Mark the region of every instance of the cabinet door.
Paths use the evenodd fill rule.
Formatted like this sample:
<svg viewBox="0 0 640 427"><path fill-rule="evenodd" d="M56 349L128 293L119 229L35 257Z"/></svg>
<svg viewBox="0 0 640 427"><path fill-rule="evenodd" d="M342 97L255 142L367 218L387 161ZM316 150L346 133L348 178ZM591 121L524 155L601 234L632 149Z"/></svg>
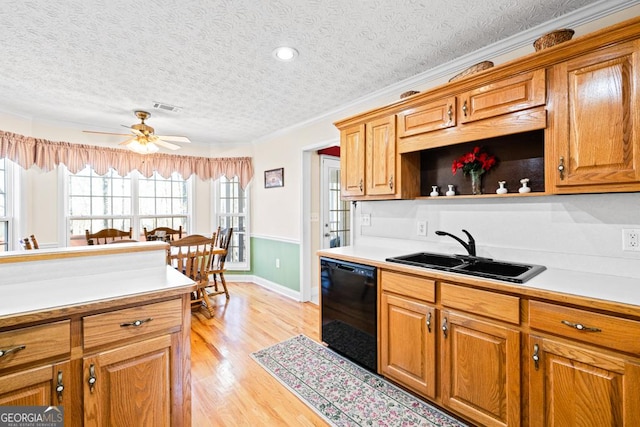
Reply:
<svg viewBox="0 0 640 427"><path fill-rule="evenodd" d="M401 138L456 126L456 98L453 96L430 102L426 104L410 108L398 114L398 137Z"/></svg>
<svg viewBox="0 0 640 427"><path fill-rule="evenodd" d="M72 382L70 373L69 362L59 363L60 364L42 366L24 370L11 374L0 376L0 406L63 406L65 413L64 425L72 426L78 423L72 423L72 408L66 404L70 402L69 395L69 389Z"/></svg>
<svg viewBox="0 0 640 427"><path fill-rule="evenodd" d="M435 398L436 370L435 345L435 309L428 304L407 298L382 292L380 332L381 336L381 367L383 375L393 379L405 386L427 397Z"/></svg>
<svg viewBox="0 0 640 427"><path fill-rule="evenodd" d="M365 125L357 125L345 129L341 131L341 141L340 145L341 151L341 193L342 197L364 196L365 192Z"/></svg>
<svg viewBox="0 0 640 427"><path fill-rule="evenodd" d="M571 426L591 427L612 426L637 426L640 419L640 387L640 364L626 360L622 357L613 357L583 346L569 344L541 337L531 336L529 340L529 365L530 379L529 383L530 409L529 420L532 427L552 426L556 427Z"/></svg>
<svg viewBox="0 0 640 427"><path fill-rule="evenodd" d="M83 375L84 389L84 420L86 426L106 426L129 425L135 420L136 426L169 426L171 422L171 376L172 342L170 334L96 354L98 355L84 359Z"/></svg>
<svg viewBox="0 0 640 427"><path fill-rule="evenodd" d="M640 189L640 138L638 126L640 122L638 87L640 76L640 41L634 41L573 59L553 67L551 80L552 92L556 98L553 103L553 141L556 151L548 164L557 192L598 191L627 191Z"/></svg>
<svg viewBox="0 0 640 427"><path fill-rule="evenodd" d="M467 123L500 115L514 112L546 104L546 76L544 68L531 72L522 74L480 87L464 93L459 96L459 123Z"/></svg>
<svg viewBox="0 0 640 427"><path fill-rule="evenodd" d="M396 195L396 146L395 123L395 115L392 116L367 122L366 127L366 177L365 179L367 195Z"/></svg>
<svg viewBox="0 0 640 427"><path fill-rule="evenodd" d="M448 407L484 426L519 426L521 421L520 408L520 332L507 327L474 319L449 311L443 311L441 315L442 345L441 357L442 371L441 376L443 403Z"/></svg>

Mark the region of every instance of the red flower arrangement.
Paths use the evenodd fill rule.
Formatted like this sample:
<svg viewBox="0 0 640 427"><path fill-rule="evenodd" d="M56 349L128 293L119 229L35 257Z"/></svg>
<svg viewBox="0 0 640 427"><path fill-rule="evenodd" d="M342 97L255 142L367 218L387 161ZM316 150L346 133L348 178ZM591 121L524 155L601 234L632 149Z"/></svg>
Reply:
<svg viewBox="0 0 640 427"><path fill-rule="evenodd" d="M468 174L472 171L481 171L481 173L488 170L496 164L496 160L495 156L489 155L485 152L481 152L481 147L476 146L472 151L463 155L452 162L452 173L455 175L458 170L461 168L464 174Z"/></svg>

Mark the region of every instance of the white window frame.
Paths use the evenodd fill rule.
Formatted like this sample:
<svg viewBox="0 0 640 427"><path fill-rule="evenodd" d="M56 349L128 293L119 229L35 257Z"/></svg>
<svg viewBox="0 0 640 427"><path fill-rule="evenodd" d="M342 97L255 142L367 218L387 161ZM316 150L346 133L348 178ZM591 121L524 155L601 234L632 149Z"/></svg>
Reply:
<svg viewBox="0 0 640 427"><path fill-rule="evenodd" d="M6 210L3 215L0 215L0 222L7 224L6 247L6 251L16 250L20 248L19 242L20 238L16 229L16 223L15 218L18 211L16 204L18 191L18 185L19 181L17 175L18 169L14 163L3 157L0 161L4 161L5 165L5 177L6 181L5 192L5 206Z"/></svg>
<svg viewBox="0 0 640 427"><path fill-rule="evenodd" d="M251 264L250 223L251 225L250 216L251 209L250 204L251 199L250 194L250 185L244 190L246 206L245 213L225 214L221 213L219 208L220 186L220 180L226 177L222 177L212 182L212 194L213 192L211 212L213 212L211 220L212 229L216 230L220 222L220 218L223 216L231 216L244 217L245 229L245 252L246 256L244 262L234 262L227 258L225 262L225 268L229 270L240 271L249 271Z"/></svg>
<svg viewBox="0 0 640 427"><path fill-rule="evenodd" d="M62 225L65 229L59 234L65 237L66 245L70 245L70 221L76 219L101 219L122 218L129 219L133 230L133 239L138 240L143 232L140 221L140 219L145 218L166 217L166 215L139 215L139 178L145 179L137 171L133 171L130 178L131 186L131 207L132 211L130 215L117 215L95 216L86 217L69 215L69 176L73 175L65 166L60 166L59 171L60 187L63 188L63 196L60 208L61 212L61 217L65 219ZM193 198L194 190L194 181L192 176L187 179L187 194L188 202L187 227L182 232L189 235L194 222L194 202Z"/></svg>

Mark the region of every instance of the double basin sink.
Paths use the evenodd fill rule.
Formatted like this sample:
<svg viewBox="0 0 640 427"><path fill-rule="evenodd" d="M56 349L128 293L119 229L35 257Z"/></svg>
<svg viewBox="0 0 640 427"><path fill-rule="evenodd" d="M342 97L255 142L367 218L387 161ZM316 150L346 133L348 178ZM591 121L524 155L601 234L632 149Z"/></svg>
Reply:
<svg viewBox="0 0 640 427"><path fill-rule="evenodd" d="M541 265L521 264L494 260L489 258L485 258L465 255L451 255L423 252L400 256L387 258L386 261L444 271L506 281L514 283L524 283L533 277L547 268Z"/></svg>

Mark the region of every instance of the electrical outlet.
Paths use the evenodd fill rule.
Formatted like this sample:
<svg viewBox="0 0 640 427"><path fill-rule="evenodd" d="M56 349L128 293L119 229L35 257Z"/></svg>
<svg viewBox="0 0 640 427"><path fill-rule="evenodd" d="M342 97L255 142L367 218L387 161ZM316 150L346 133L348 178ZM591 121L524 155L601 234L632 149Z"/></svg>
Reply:
<svg viewBox="0 0 640 427"><path fill-rule="evenodd" d="M368 213L364 213L362 214L361 215L361 225L364 226L369 226L371 225L371 221L370 214Z"/></svg>
<svg viewBox="0 0 640 427"><path fill-rule="evenodd" d="M623 251L640 251L640 229L622 229L623 247Z"/></svg>
<svg viewBox="0 0 640 427"><path fill-rule="evenodd" d="M280 260L281 259L277 258L275 260L275 266L276 268L280 268Z"/></svg>
<svg viewBox="0 0 640 427"><path fill-rule="evenodd" d="M417 221L417 227L416 232L417 236L426 236L427 234L427 221L422 220L418 220L420 221Z"/></svg>

